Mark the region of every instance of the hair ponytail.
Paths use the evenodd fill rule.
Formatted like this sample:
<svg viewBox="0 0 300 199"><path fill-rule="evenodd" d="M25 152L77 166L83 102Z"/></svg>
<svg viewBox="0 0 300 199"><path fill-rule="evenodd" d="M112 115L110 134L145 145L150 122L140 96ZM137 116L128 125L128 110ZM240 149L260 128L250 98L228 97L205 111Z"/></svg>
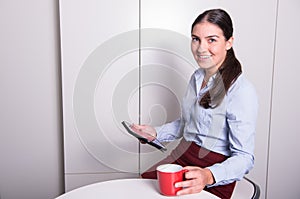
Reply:
<svg viewBox="0 0 300 199"><path fill-rule="evenodd" d="M227 54L225 60L220 68L219 68L215 78L213 86L205 93L199 102L200 106L204 107L205 108L214 108L218 106L223 100L226 94L230 87L236 80L242 72L240 62L236 59L233 48L232 48L227 51Z"/></svg>

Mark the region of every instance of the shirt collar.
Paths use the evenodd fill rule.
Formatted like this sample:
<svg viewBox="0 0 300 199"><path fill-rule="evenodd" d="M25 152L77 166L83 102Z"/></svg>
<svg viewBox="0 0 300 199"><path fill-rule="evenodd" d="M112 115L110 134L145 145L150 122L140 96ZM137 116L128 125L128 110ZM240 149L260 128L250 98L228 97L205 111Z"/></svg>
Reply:
<svg viewBox="0 0 300 199"><path fill-rule="evenodd" d="M200 68L196 70L195 73L195 79L196 83L195 81L197 91L199 91L202 84L203 78L204 80L205 72L203 69ZM217 73L214 74L214 75L210 77L207 83L206 88L209 87L211 87L212 83L213 85L214 80L216 77Z"/></svg>

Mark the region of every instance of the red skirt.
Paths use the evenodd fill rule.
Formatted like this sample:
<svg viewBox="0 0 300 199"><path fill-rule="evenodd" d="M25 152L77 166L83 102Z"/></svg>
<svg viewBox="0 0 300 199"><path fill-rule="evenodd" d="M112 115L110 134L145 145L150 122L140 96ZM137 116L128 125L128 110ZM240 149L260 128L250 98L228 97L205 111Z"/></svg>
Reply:
<svg viewBox="0 0 300 199"><path fill-rule="evenodd" d="M173 163L178 164L182 166L197 166L203 168L210 166L216 163L220 163L227 159L228 157L218 153L210 151L199 146L193 142L188 142L183 139L180 143L171 153L171 154L161 161L153 166L141 175L143 177L141 178L157 179L156 171L156 167L162 164ZM223 199L230 199L235 186L235 182L225 185L217 186L209 188L206 187L203 189Z"/></svg>

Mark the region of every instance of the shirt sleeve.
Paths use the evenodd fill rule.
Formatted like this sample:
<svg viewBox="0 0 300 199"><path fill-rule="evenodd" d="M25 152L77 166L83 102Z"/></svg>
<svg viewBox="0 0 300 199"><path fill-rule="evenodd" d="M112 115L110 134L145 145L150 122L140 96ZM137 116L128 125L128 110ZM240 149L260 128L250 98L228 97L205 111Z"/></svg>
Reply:
<svg viewBox="0 0 300 199"><path fill-rule="evenodd" d="M157 133L157 139L161 142L170 142L180 138L180 136L181 138L183 133L182 130L182 123L180 118L179 118L174 121L169 123L167 123L161 126L157 127L155 127L155 129Z"/></svg>
<svg viewBox="0 0 300 199"><path fill-rule="evenodd" d="M226 121L228 125L229 129L228 135L229 141L229 146L231 154L229 158L222 163L218 163L208 167L211 171L215 179L215 183L211 186L225 185L234 181L241 180L245 174L246 174L253 168L254 164L254 152L255 132L257 115L258 107L258 102L256 93L254 87L248 82L241 85L237 85L232 88L229 94L226 115Z"/></svg>

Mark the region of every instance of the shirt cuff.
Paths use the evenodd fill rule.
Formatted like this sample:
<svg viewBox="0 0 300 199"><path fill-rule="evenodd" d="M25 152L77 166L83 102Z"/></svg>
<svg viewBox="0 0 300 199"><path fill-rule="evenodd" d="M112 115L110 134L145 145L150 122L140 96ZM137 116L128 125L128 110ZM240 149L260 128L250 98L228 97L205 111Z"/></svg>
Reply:
<svg viewBox="0 0 300 199"><path fill-rule="evenodd" d="M221 182L225 179L226 179L226 171L224 167L225 166L222 166L218 164L215 164L209 167L207 167L211 172L214 178L215 182L214 184L206 186L209 188L210 187L218 186L223 184L225 184Z"/></svg>

